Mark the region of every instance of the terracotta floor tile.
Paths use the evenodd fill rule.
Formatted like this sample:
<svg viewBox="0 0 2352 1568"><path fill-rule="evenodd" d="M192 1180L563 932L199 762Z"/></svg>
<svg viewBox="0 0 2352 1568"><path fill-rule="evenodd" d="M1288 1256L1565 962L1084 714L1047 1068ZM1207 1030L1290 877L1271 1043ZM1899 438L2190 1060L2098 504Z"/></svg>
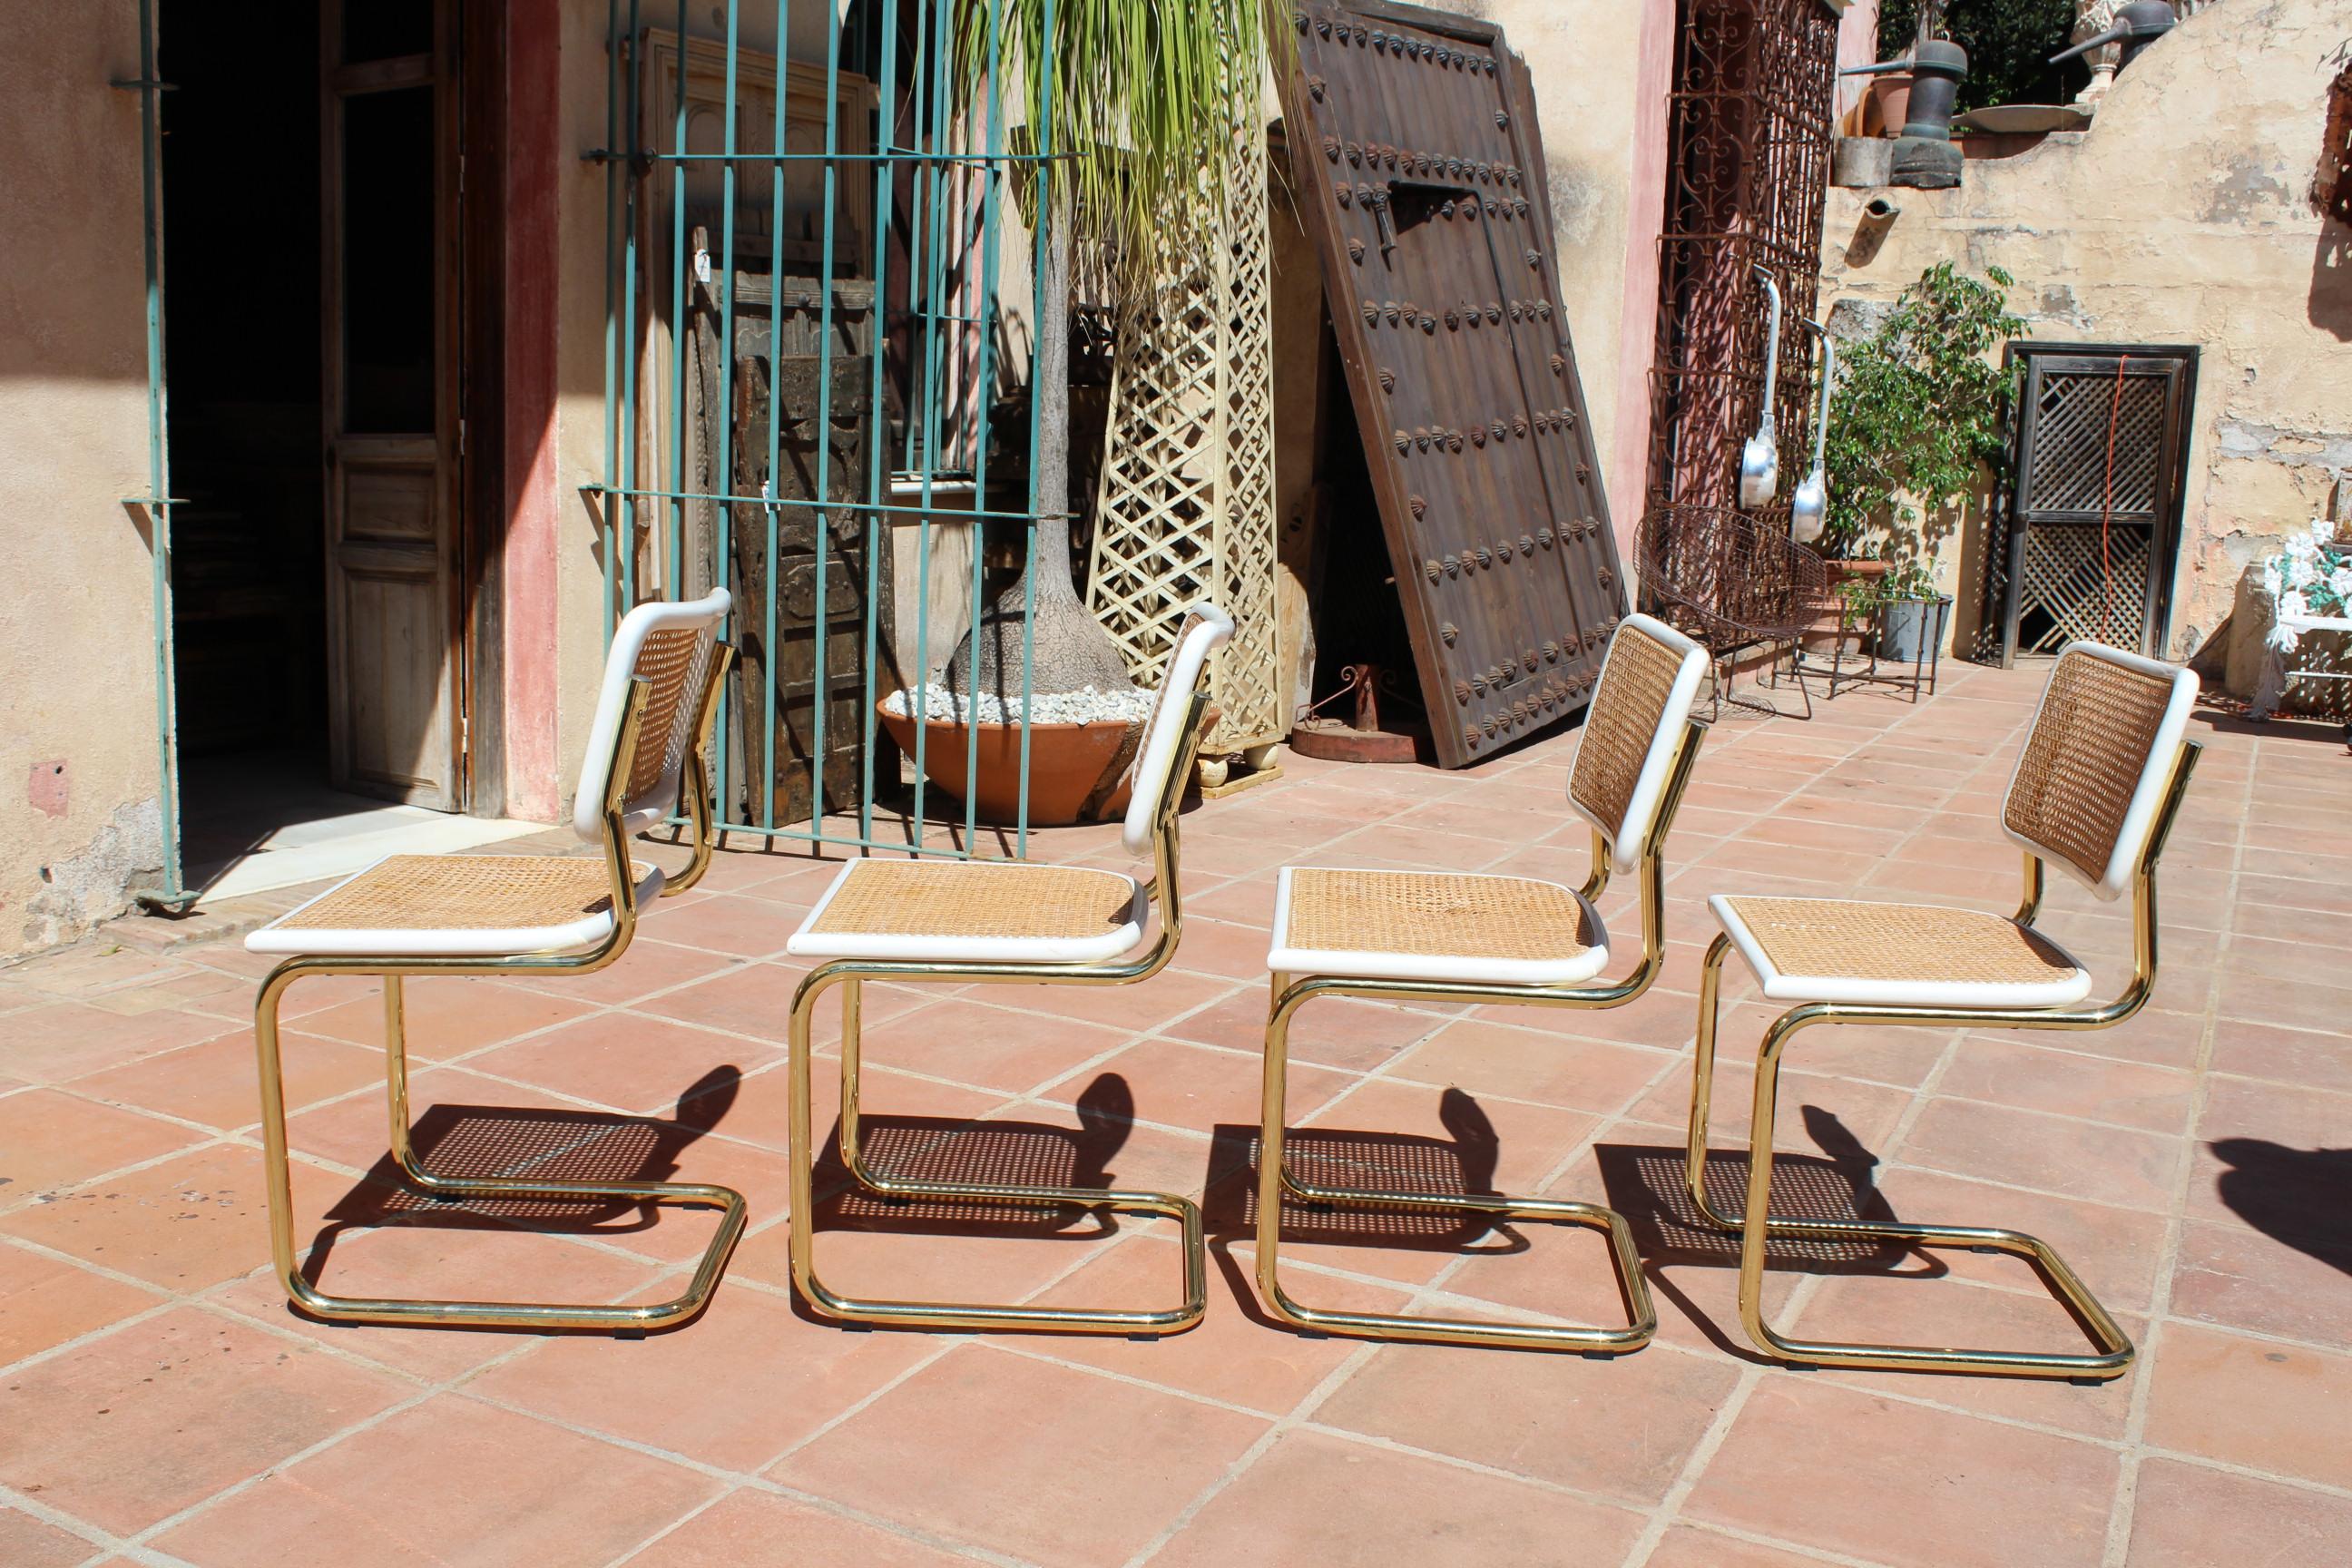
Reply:
<svg viewBox="0 0 2352 1568"><path fill-rule="evenodd" d="M593 1005L630 1004L671 988L697 981L748 962L735 956L660 941L648 922L619 960L605 969L583 975L518 976L511 984L565 1001Z"/></svg>
<svg viewBox="0 0 2352 1568"><path fill-rule="evenodd" d="M2150 1446L2340 1488L2352 1484L2352 1355L2322 1352L2177 1323L2167 1325L2155 1346L2146 1437Z"/></svg>
<svg viewBox="0 0 2352 1568"><path fill-rule="evenodd" d="M730 1493L629 1560L627 1568L804 1568L813 1563L856 1564L859 1568L942 1568L971 1561L962 1553L942 1550L902 1534L773 1493L746 1487Z"/></svg>
<svg viewBox="0 0 2352 1568"><path fill-rule="evenodd" d="M2203 1012L2189 1013L2149 1007L2121 1025L2095 1030L2065 1032L2059 1043L2066 1050L2162 1067L2189 1068L2194 1064L2209 1026ZM1971 1031L1967 1039L1991 1038L2045 1047L2052 1046L2053 1037L2046 1031Z"/></svg>
<svg viewBox="0 0 2352 1568"><path fill-rule="evenodd" d="M738 1472L757 1469L937 1350L939 1342L916 1334L855 1333L798 1315L787 1300L761 1290L721 1289L701 1317L684 1330L626 1342L587 1336L552 1337L468 1383L467 1390L491 1401Z"/></svg>
<svg viewBox="0 0 2352 1568"><path fill-rule="evenodd" d="M0 1366L5 1366L159 1304L160 1296L15 1244L0 1242Z"/></svg>
<svg viewBox="0 0 2352 1568"><path fill-rule="evenodd" d="M1619 1563L1641 1531L1640 1516L1544 1489L1411 1455L1394 1453L1313 1431L1290 1432L1181 1529L1153 1561L1156 1568L1223 1568L1244 1562L1269 1568L1372 1568L1399 1562L1401 1543L1411 1543L1403 1559L1428 1568L1582 1568Z"/></svg>
<svg viewBox="0 0 2352 1568"><path fill-rule="evenodd" d="M2174 1202L2185 1152L2179 1139L2076 1120L1939 1097L1930 1100L1896 1152L1903 1163L2055 1193L2075 1193L2122 1206L2168 1211Z"/></svg>
<svg viewBox="0 0 2352 1568"><path fill-rule="evenodd" d="M1302 1334L1264 1314L1255 1292L1251 1248L1243 1243L1213 1249L1209 1263L1209 1307L1202 1322L1182 1333L1147 1342L1090 1334L1066 1336L1050 1347L1052 1355L1181 1392L1192 1393L1277 1415L1288 1413L1361 1342L1337 1336ZM1045 1305L1163 1306L1177 1299L1181 1264L1175 1244L1166 1237L1139 1236L1110 1248L1037 1299ZM1403 1291L1328 1277L1301 1275L1286 1280L1292 1295L1336 1310L1396 1311L1409 1300Z"/></svg>
<svg viewBox="0 0 2352 1568"><path fill-rule="evenodd" d="M586 1015L593 1009L584 998L548 994L507 982L476 977L427 977L409 980L404 987L404 1023L409 1055L420 1061L442 1061ZM383 1012L380 996L371 985L370 994L302 1016L301 1030L373 1047L383 1042Z"/></svg>
<svg viewBox="0 0 2352 1568"><path fill-rule="evenodd" d="M2021 1264L1997 1288L1979 1281L1927 1276L1915 1257L1888 1272L1831 1276L1797 1312L1770 1319L1779 1331L1808 1339L2089 1354L2096 1349L2063 1305L2036 1288L2035 1277ZM2112 1441L2123 1437L2137 1379L2146 1373L2144 1354L2129 1373L2109 1383L2088 1384L2030 1378L1942 1376L1915 1380L1940 1404ZM1874 1372L1826 1370L1820 1376L1866 1390L1884 1387L1888 1374ZM2146 1342L2145 1321L2130 1314L2117 1314L2118 1327L2138 1345Z"/></svg>
<svg viewBox="0 0 2352 1568"><path fill-rule="evenodd" d="M991 986L992 1002L1137 1033L1163 1029L1195 1010L1223 1000L1243 986L1234 981L1164 970L1149 980L1136 984L1108 986ZM1252 988L1262 997L1263 984Z"/></svg>
<svg viewBox="0 0 2352 1568"><path fill-rule="evenodd" d="M667 942L744 957L761 957L779 954L805 917L804 911L783 904L726 893L703 896L698 891L677 902L648 911L645 921L646 935Z"/></svg>
<svg viewBox="0 0 2352 1568"><path fill-rule="evenodd" d="M1406 1047L1434 1031L1460 1009L1440 1011L1375 1001L1343 998L1318 1001L1294 1013L1287 1040L1292 1061L1368 1072L1396 1058ZM1265 985L1243 988L1216 1004L1165 1026L1163 1032L1171 1037L1251 1053L1262 1052L1269 1003Z"/></svg>
<svg viewBox="0 0 2352 1568"><path fill-rule="evenodd" d="M572 1434L454 1394L442 1394L273 1475L161 1536L157 1547L203 1568L238 1568L254 1563L297 1560L331 1541L340 1565L448 1563L453 1568L504 1568L507 1564L605 1563L634 1548L720 1490L720 1484L667 1461ZM452 1485L452 1477L497 1477L496 1486Z"/></svg>
<svg viewBox="0 0 2352 1568"><path fill-rule="evenodd" d="M257 1060L249 1031L143 1058L135 1063L71 1080L72 1092L130 1108L154 1111L227 1131L256 1125L260 1118ZM279 1038L284 1100L289 1112L383 1081L384 1059L381 1049L302 1033L283 1033Z"/></svg>
<svg viewBox="0 0 2352 1568"><path fill-rule="evenodd" d="M2056 1568L2099 1563L2120 1464L2111 1449L1896 1401L1872 1393L1807 1381L1807 1373L1776 1373L1756 1388L1684 1506L1686 1516L1893 1564L1937 1568Z"/></svg>
<svg viewBox="0 0 2352 1568"><path fill-rule="evenodd" d="M104 1178L58 1193L49 1201L0 1217L0 1230L170 1289L193 1292L239 1276L268 1258L266 1177L259 1150L218 1144L193 1151L129 1174Z"/></svg>
<svg viewBox="0 0 2352 1568"><path fill-rule="evenodd" d="M237 1026L224 1019L204 1014L165 1010L141 1016L127 1016L79 1001L58 1001L0 1016L0 1068L26 1083L56 1082L126 1063L158 1052L219 1036Z"/></svg>
<svg viewBox="0 0 2352 1568"><path fill-rule="evenodd" d="M2303 1030L2226 1021L2215 1028L2211 1063L2212 1070L2339 1092L2352 1092L2352 1051L2346 1050L2341 1033Z"/></svg>
<svg viewBox="0 0 2352 1568"><path fill-rule="evenodd" d="M1263 984L1271 936L1267 930L1246 924L1228 924L1212 919L1186 920L1181 942L1171 965L1182 971Z"/></svg>
<svg viewBox="0 0 2352 1568"><path fill-rule="evenodd" d="M2151 1458L2139 1467L2127 1559L2131 1568L2206 1568L2214 1563L2266 1560L2278 1564L2338 1563L2352 1560L2352 1501L2342 1497L2160 1458Z"/></svg>
<svg viewBox="0 0 2352 1568"><path fill-rule="evenodd" d="M2341 1297L2346 1279L2352 1276L2352 1239L2281 1239L2239 1225L2212 1224L2191 1219L2183 1225L2169 1308L2175 1314L2226 1327L2352 1349L2352 1318L2343 1310Z"/></svg>
<svg viewBox="0 0 2352 1568"><path fill-rule="evenodd" d="M633 1007L632 1011L727 1031L777 1045L788 1042L790 1013L794 990L804 972L793 965L767 963L738 963L684 986L650 998ZM870 987L866 995L866 1011L869 1025L913 1005L882 987ZM821 1005L820 1016L828 1039L835 1028L839 1003L830 1000Z"/></svg>
<svg viewBox="0 0 2352 1568"><path fill-rule="evenodd" d="M0 1098L0 1209L21 1205L41 1195L115 1169L148 1161L203 1141L204 1133L131 1110L104 1106L47 1089L37 1089Z"/></svg>
<svg viewBox="0 0 2352 1568"><path fill-rule="evenodd" d="M425 1215L405 1223L338 1234L318 1283L331 1294L403 1298L520 1300L612 1303L666 1300L678 1292L673 1284L654 1285L662 1267L645 1259L620 1257L572 1238L507 1227L446 1226ZM446 1381L547 1337L529 1331L325 1322L300 1314L290 1306L272 1270L265 1268L209 1293L205 1300L263 1323L431 1382Z"/></svg>
<svg viewBox="0 0 2352 1568"><path fill-rule="evenodd" d="M1118 1075L1131 1087L1135 1118L1168 1126L1205 1131L1221 1124L1255 1123L1261 1113L1262 1058L1165 1038L1146 1038L1040 1092L1043 1098L1054 1103L1070 1103L1104 1075ZM1296 1061L1289 1066L1286 1093L1289 1117L1294 1122L1305 1120L1357 1079L1355 1076Z"/></svg>
<svg viewBox="0 0 2352 1568"><path fill-rule="evenodd" d="M866 1061L1010 1093L1028 1092L1114 1050L1132 1037L1127 1031L1076 1022L1049 1011L1018 1011L961 995L940 1000L901 1020L873 1016L869 1008L861 1026ZM1051 1008L1053 992L1021 993L1024 1006Z"/></svg>
<svg viewBox="0 0 2352 1568"><path fill-rule="evenodd" d="M602 1013L467 1059L467 1067L478 1072L639 1115L667 1113L709 1074L729 1068L746 1071L780 1058L777 1047L697 1029L632 1013Z"/></svg>
<svg viewBox="0 0 2352 1568"><path fill-rule="evenodd" d="M208 1311L184 1308L121 1329L8 1377L0 1390L0 1481L120 1534L139 1531L394 1405L414 1386Z"/></svg>
<svg viewBox="0 0 2352 1568"><path fill-rule="evenodd" d="M1818 1557L1785 1552L1689 1524L1678 1524L1669 1530L1646 1562L1645 1568L1807 1568L1822 1561Z"/></svg>
<svg viewBox="0 0 2352 1568"><path fill-rule="evenodd" d="M1877 1173L1877 1189L1895 1218L1911 1222L1999 1226L2038 1237L2054 1247L2105 1307L2123 1314L2149 1310L2165 1227L2162 1215L2097 1202L2026 1192L1921 1169L1893 1168ZM2006 1255L1983 1255L1941 1247L1933 1254L1939 1264L1957 1277L2021 1286L2025 1264Z"/></svg>
<svg viewBox="0 0 2352 1568"><path fill-rule="evenodd" d="M776 1479L944 1536L992 1545L1054 1568L1121 1563L1157 1535L1266 1429L1262 1420L979 1344L959 1346L775 1468ZM1007 1431L1032 1434L1028 1442L1002 1442Z"/></svg>
<svg viewBox="0 0 2352 1568"><path fill-rule="evenodd" d="M2178 1137L2187 1127L2196 1084L2192 1073L1990 1039L1969 1039L1955 1054L1937 1087L1940 1094L2130 1126Z"/></svg>
<svg viewBox="0 0 2352 1568"><path fill-rule="evenodd" d="M1475 1095L1497 1095L1604 1114L1622 1110L1674 1066L1675 1058L1663 1052L1516 1028L1475 1020L1449 1024L1387 1068L1387 1078L1461 1089Z"/></svg>
<svg viewBox="0 0 2352 1568"><path fill-rule="evenodd" d="M1595 1360L1570 1354L1510 1354L1464 1347L1387 1344L1314 1413L1317 1424L1358 1431L1533 1479L1647 1506L1661 1500L1714 1418L1716 1408L1738 1380L1737 1368L1698 1357L1669 1352Z"/></svg>
<svg viewBox="0 0 2352 1568"><path fill-rule="evenodd" d="M1797 1152L1879 1155L1886 1150L1912 1095L1885 1086L1783 1068L1780 1075L1774 1131L1774 1148ZM1719 1053L1713 1079L1708 1132L1711 1147L1720 1150L1743 1149L1748 1141L1753 1096L1753 1068ZM1662 1131L1687 1129L1693 1084L1687 1062L1683 1070L1670 1075L1627 1110L1628 1118Z"/></svg>
<svg viewBox="0 0 2352 1568"><path fill-rule="evenodd" d="M68 1568L88 1562L97 1548L88 1539L60 1529L19 1510L0 1505L0 1561L16 1568Z"/></svg>

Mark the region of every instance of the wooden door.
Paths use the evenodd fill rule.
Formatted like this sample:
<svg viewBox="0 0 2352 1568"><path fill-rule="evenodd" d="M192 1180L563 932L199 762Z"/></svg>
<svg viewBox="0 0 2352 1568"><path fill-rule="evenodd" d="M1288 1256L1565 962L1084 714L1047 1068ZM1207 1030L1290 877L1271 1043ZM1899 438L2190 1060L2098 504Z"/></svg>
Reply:
<svg viewBox="0 0 2352 1568"><path fill-rule="evenodd" d="M2195 346L2017 342L2009 356L2023 365L2012 432L2011 470L2000 515L2007 535L1996 548L1997 571L1988 574L1988 628L1998 635L1998 656L2005 668L2020 654L2048 654L2080 637L2165 657L2200 351Z"/></svg>
<svg viewBox="0 0 2352 1568"><path fill-rule="evenodd" d="M1561 300L1542 153L1528 71L1496 24L1382 0L1299 0L1297 65L1284 89L1302 213L1318 246L1322 277L1440 763L1461 767L1567 718L1587 701L1626 598Z"/></svg>
<svg viewBox="0 0 2352 1568"><path fill-rule="evenodd" d="M323 0L321 36L327 648L331 782L338 787L451 812L466 804L459 511L457 121L456 0ZM257 263L267 254L267 237L255 237Z"/></svg>

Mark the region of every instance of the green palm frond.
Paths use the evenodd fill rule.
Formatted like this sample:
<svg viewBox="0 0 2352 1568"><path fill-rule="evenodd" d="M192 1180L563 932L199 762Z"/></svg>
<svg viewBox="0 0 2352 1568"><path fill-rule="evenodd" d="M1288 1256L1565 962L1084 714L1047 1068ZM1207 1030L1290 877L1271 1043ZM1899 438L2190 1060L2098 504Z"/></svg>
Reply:
<svg viewBox="0 0 2352 1568"><path fill-rule="evenodd" d="M1203 197L1221 205L1234 151L1254 132L1268 39L1286 48L1290 36L1285 0L956 0L956 76L966 106L986 102L992 59L1002 110L1034 146L1061 154L1054 177L1064 184L1057 205L1080 238L1100 243L1122 292L1156 276L1166 241Z"/></svg>

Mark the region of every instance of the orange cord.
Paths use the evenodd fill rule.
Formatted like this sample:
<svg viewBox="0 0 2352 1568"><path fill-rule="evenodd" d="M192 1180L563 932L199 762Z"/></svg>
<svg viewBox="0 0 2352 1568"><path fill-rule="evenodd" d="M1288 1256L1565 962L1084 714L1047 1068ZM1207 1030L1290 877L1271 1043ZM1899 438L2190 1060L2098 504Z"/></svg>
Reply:
<svg viewBox="0 0 2352 1568"><path fill-rule="evenodd" d="M2129 354L2119 355L2116 381L2112 400L2105 464L2101 542L2102 549L2103 595L2101 641L2112 643L2111 618L2114 587L2110 545L2115 458L2125 372Z"/></svg>

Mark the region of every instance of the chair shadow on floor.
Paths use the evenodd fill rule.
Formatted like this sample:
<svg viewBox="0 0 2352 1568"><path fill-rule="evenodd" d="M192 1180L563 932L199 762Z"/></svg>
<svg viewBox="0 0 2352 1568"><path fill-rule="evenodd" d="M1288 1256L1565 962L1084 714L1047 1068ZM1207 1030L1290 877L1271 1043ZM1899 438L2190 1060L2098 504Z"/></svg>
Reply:
<svg viewBox="0 0 2352 1568"><path fill-rule="evenodd" d="M1685 1148L1601 1143L1593 1148L1607 1204L1626 1217L1653 1292L1675 1303L1722 1351L1744 1360L1762 1361L1738 1325L1715 1322L1665 1271L1678 1266L1738 1269L1742 1238L1704 1222L1685 1186ZM1821 1155L1775 1152L1770 1213L1777 1218L1895 1222L1897 1217L1874 1186L1877 1159L1833 1113L1811 1105L1801 1108L1801 1120ZM1949 1269L1933 1252L1886 1242L1775 1239L1767 1246L1767 1270L1938 1279ZM1703 1178L1709 1203L1717 1213L1737 1216L1745 1209L1749 1160L1745 1147L1709 1150Z"/></svg>
<svg viewBox="0 0 2352 1568"><path fill-rule="evenodd" d="M1496 1195L1501 1142L1491 1120L1473 1096L1451 1087L1440 1095L1439 1121L1450 1138L1322 1126L1287 1128L1284 1135L1286 1163L1295 1177L1310 1186L1441 1195ZM1479 1214L1308 1203L1286 1194L1281 1212L1282 1247L1318 1246L1478 1255L1506 1255L1527 1251L1529 1242L1508 1218ZM1249 1280L1250 1268L1233 1256L1234 1243L1254 1240L1259 1215L1257 1186L1261 1130L1256 1124L1218 1124L1213 1128L1203 1215L1210 1252L1241 1309L1258 1323L1283 1327L1265 1312Z"/></svg>
<svg viewBox="0 0 2352 1568"><path fill-rule="evenodd" d="M592 1111L443 1103L430 1106L412 1123L411 1144L420 1163L436 1175L566 1182L662 1182L675 1177L684 1151L719 1125L738 1098L740 1069L730 1064L714 1068L682 1090L671 1120ZM644 1232L658 1223L660 1207L705 1207L602 1198L572 1201L522 1197L445 1198L427 1195L409 1185L388 1151L328 1212L301 1269L304 1278L316 1288L339 1241L355 1233L392 1227L451 1231L521 1231L593 1238Z"/></svg>
<svg viewBox="0 0 2352 1568"><path fill-rule="evenodd" d="M2257 1138L2235 1137L2211 1141L2210 1150L2229 1167L2216 1180L2216 1193L2229 1209L2263 1234L2347 1274L2352 1274L2352 1148L2301 1150Z"/></svg>
<svg viewBox="0 0 2352 1568"><path fill-rule="evenodd" d="M859 1118L865 1163L877 1172L898 1179L1006 1186L1108 1188L1116 1184L1110 1162L1130 1135L1135 1109L1132 1089L1121 1075L1104 1072L1090 1082L1076 1101L1076 1127L1033 1121L960 1119L865 1113ZM927 1236L1040 1237L1095 1241L1117 1233L1119 1220L1106 1208L1075 1204L950 1198L911 1199L879 1194L858 1184L841 1158L838 1121L824 1134L814 1173L818 1228Z"/></svg>

